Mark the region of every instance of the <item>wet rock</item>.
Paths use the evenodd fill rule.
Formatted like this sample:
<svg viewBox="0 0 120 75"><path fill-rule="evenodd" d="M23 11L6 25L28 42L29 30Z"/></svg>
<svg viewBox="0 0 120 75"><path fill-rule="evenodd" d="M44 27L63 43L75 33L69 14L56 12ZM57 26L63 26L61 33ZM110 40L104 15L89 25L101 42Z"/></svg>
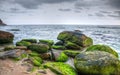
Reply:
<svg viewBox="0 0 120 75"><path fill-rule="evenodd" d="M79 51L67 50L62 51L68 56L70 57L74 57L73 58L81 52Z"/></svg>
<svg viewBox="0 0 120 75"><path fill-rule="evenodd" d="M26 41L18 41L20 42L16 42L16 46L26 46L26 47L30 45L31 45L31 43Z"/></svg>
<svg viewBox="0 0 120 75"><path fill-rule="evenodd" d="M26 52L22 50L10 50L8 51L0 52L0 58L16 58L22 56L20 55Z"/></svg>
<svg viewBox="0 0 120 75"><path fill-rule="evenodd" d="M20 41L24 41L32 43L37 43L37 40L35 39L23 39Z"/></svg>
<svg viewBox="0 0 120 75"><path fill-rule="evenodd" d="M88 37L79 31L64 31L62 32L58 35L57 39L65 42L68 41L69 41L83 47L89 46L93 44L93 40L89 37Z"/></svg>
<svg viewBox="0 0 120 75"><path fill-rule="evenodd" d="M55 43L56 47L57 45L60 46L60 45L63 46L64 44L64 42L63 41L59 41Z"/></svg>
<svg viewBox="0 0 120 75"><path fill-rule="evenodd" d="M103 51L108 52L112 54L117 57L118 57L118 53L110 47L106 45L93 45L89 47L88 47L86 51Z"/></svg>
<svg viewBox="0 0 120 75"><path fill-rule="evenodd" d="M65 46L67 49L78 50L82 50L82 47L74 43L67 41L65 44Z"/></svg>
<svg viewBox="0 0 120 75"><path fill-rule="evenodd" d="M44 66L45 67L50 69L58 75L77 75L77 73L75 69L69 65L61 62L48 62L50 63L45 63Z"/></svg>
<svg viewBox="0 0 120 75"><path fill-rule="evenodd" d="M26 50L27 50L27 47L25 46L16 46L15 49Z"/></svg>
<svg viewBox="0 0 120 75"><path fill-rule="evenodd" d="M119 75L120 73L120 61L113 55L107 52L101 51L92 51L92 52L90 51L88 52L84 52L79 54L75 57L74 64L76 68L79 73L79 74L88 75Z"/></svg>
<svg viewBox="0 0 120 75"><path fill-rule="evenodd" d="M51 47L54 49L59 50L65 50L67 48L64 46L59 46L61 45L57 46L59 45L55 45Z"/></svg>
<svg viewBox="0 0 120 75"><path fill-rule="evenodd" d="M0 18L0 26L2 26L6 25Z"/></svg>
<svg viewBox="0 0 120 75"><path fill-rule="evenodd" d="M36 52L40 53L44 53L48 52L49 48L49 46L45 44L31 44L33 45L29 45L28 48L29 49Z"/></svg>
<svg viewBox="0 0 120 75"><path fill-rule="evenodd" d="M11 33L4 31L0 31L0 44L12 43L14 38L14 35Z"/></svg>

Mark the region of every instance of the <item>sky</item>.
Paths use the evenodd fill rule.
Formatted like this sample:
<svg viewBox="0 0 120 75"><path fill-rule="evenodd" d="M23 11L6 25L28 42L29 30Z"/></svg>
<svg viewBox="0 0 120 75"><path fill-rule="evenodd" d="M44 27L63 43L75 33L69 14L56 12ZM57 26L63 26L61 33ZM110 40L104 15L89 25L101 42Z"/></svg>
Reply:
<svg viewBox="0 0 120 75"><path fill-rule="evenodd" d="M10 25L23 24L73 24L96 25L120 25L120 0L0 0L0 18L6 23Z"/></svg>

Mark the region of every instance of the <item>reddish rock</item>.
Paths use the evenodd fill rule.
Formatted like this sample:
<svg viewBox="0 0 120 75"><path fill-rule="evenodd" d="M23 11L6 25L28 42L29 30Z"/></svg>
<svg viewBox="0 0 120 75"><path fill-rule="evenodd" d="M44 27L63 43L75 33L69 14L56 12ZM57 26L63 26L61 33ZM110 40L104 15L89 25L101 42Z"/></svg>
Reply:
<svg viewBox="0 0 120 75"><path fill-rule="evenodd" d="M3 31L0 31L0 44L12 43L14 38L14 35L11 33Z"/></svg>

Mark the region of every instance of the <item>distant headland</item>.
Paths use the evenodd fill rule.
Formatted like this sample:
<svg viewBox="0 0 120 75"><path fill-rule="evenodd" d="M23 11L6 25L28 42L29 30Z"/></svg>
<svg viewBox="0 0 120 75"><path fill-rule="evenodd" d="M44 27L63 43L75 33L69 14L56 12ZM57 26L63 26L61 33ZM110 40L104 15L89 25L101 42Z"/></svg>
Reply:
<svg viewBox="0 0 120 75"><path fill-rule="evenodd" d="M6 25L0 18L0 26L2 26Z"/></svg>

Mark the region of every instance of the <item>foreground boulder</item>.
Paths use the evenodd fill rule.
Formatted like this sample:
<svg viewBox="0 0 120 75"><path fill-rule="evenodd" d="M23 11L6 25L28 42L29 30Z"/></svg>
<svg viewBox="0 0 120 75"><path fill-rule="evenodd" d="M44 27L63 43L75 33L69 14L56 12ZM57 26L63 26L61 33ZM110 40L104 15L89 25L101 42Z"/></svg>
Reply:
<svg viewBox="0 0 120 75"><path fill-rule="evenodd" d="M83 47L89 46L93 44L93 40L89 37L88 37L80 32L81 31L64 31L62 32L58 35L57 39L63 41L64 42L69 41Z"/></svg>
<svg viewBox="0 0 120 75"><path fill-rule="evenodd" d="M106 45L93 45L89 47L88 47L86 51L103 51L108 52L112 54L117 57L118 57L118 53L114 50L108 46Z"/></svg>
<svg viewBox="0 0 120 75"><path fill-rule="evenodd" d="M44 63L44 67L48 68L54 72L58 75L77 75L76 70L74 68L67 64L60 62L50 62L45 64Z"/></svg>
<svg viewBox="0 0 120 75"><path fill-rule="evenodd" d="M14 38L14 35L11 33L3 31L0 31L0 44L12 43Z"/></svg>
<svg viewBox="0 0 120 75"><path fill-rule="evenodd" d="M120 75L120 61L113 55L107 52L101 51L96 51L92 52L88 51L90 52L85 52L81 53L75 57L75 59L74 64L76 68L80 74L89 75Z"/></svg>

